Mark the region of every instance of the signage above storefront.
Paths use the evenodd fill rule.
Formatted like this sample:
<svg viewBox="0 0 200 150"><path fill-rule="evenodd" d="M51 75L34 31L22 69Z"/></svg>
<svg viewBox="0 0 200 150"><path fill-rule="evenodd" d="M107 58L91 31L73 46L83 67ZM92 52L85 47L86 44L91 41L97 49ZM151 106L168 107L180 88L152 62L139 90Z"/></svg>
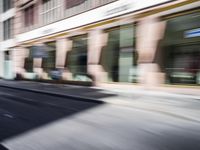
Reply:
<svg viewBox="0 0 200 150"><path fill-rule="evenodd" d="M46 35L50 34L54 32L55 31L51 28L52 29L47 29L43 30L41 34Z"/></svg>
<svg viewBox="0 0 200 150"><path fill-rule="evenodd" d="M187 38L200 37L200 28L196 28L198 29L195 29L187 31L184 32L184 37Z"/></svg>
<svg viewBox="0 0 200 150"><path fill-rule="evenodd" d="M171 1L173 0L158 0L160 1L156 0L120 0L114 3L111 3L110 6L106 7L105 5L105 12L103 13L105 17L114 16L120 15L132 12L140 10L151 7L164 3Z"/></svg>
<svg viewBox="0 0 200 150"><path fill-rule="evenodd" d="M105 12L105 16L113 15L114 14L125 11L131 8L130 5L126 4L121 6L120 6L112 9Z"/></svg>

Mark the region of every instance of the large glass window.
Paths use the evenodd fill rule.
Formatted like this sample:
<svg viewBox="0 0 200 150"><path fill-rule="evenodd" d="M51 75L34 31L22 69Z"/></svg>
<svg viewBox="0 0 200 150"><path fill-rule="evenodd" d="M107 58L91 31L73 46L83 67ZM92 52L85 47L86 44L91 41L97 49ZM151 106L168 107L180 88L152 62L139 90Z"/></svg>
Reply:
<svg viewBox="0 0 200 150"><path fill-rule="evenodd" d="M73 43L72 49L71 51L67 53L67 58L66 67L68 67L70 71L70 73L71 71L75 80L86 80L87 72L87 35L81 35L83 36L72 37L71 39Z"/></svg>
<svg viewBox="0 0 200 150"><path fill-rule="evenodd" d="M3 22L3 39L6 40L11 39L13 36L13 18L11 18Z"/></svg>
<svg viewBox="0 0 200 150"><path fill-rule="evenodd" d="M167 82L169 83L182 84L200 84L200 29L200 13L192 13L194 14L190 14L182 16L181 16L167 20L167 24L166 29L164 40L162 42L162 47L164 55L165 65L165 70L167 74Z"/></svg>
<svg viewBox="0 0 200 150"><path fill-rule="evenodd" d="M108 80L114 82L136 82L136 73L137 57L137 53L135 49L135 28L133 24L129 24L131 25L126 25L119 27L111 29L104 31L108 34L108 38L107 45L103 48L100 62L103 67L108 74Z"/></svg>
<svg viewBox="0 0 200 150"><path fill-rule="evenodd" d="M24 69L28 72L33 72L33 59L31 46L29 49L28 47L29 55L29 56L25 58L24 67Z"/></svg>
<svg viewBox="0 0 200 150"><path fill-rule="evenodd" d="M49 73L54 70L55 70L56 53L56 46L55 42L50 42L45 44L47 48L47 57L44 57L42 61L42 67L45 72Z"/></svg>
<svg viewBox="0 0 200 150"><path fill-rule="evenodd" d="M169 46L168 57L167 72L168 82L170 83L174 83L178 84L182 83L187 84L200 84L200 45L198 44L189 44L187 45L178 45L170 47Z"/></svg>
<svg viewBox="0 0 200 150"><path fill-rule="evenodd" d="M12 8L13 6L13 0L3 0L3 10L4 12Z"/></svg>

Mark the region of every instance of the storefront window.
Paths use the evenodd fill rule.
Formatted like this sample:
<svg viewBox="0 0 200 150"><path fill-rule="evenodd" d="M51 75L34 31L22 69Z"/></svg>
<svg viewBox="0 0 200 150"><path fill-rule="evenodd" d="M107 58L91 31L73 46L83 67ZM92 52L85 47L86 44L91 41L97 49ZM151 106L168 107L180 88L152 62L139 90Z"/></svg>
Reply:
<svg viewBox="0 0 200 150"><path fill-rule="evenodd" d="M66 67L69 68L70 71L73 75L73 79L75 80L79 80L84 81L91 80L88 78L87 71L87 35L84 35L80 36L72 37L71 39L73 43L72 49L71 51L67 53L67 58Z"/></svg>
<svg viewBox="0 0 200 150"><path fill-rule="evenodd" d="M29 52L29 56L25 58L24 67L24 68L26 71L27 72L33 72L33 63L32 50L30 46L28 49Z"/></svg>
<svg viewBox="0 0 200 150"><path fill-rule="evenodd" d="M118 70L119 64L118 66L119 60L119 52L120 48L119 37L119 28L115 28L113 29L107 30L106 32L108 35L108 41L106 47L103 48L101 58L101 64L106 72L108 73L108 80L110 81L117 82L119 79Z"/></svg>
<svg viewBox="0 0 200 150"><path fill-rule="evenodd" d="M25 66L24 67L27 72L33 72L33 59L31 58L25 58Z"/></svg>
<svg viewBox="0 0 200 150"><path fill-rule="evenodd" d="M136 82L136 69L137 55L135 49L135 28L133 24L128 24L130 25L126 25L111 29L104 31L108 34L108 38L107 45L103 48L101 58L101 62L100 62L104 69L108 74L108 80L112 82Z"/></svg>
<svg viewBox="0 0 200 150"><path fill-rule="evenodd" d="M54 70L55 70L55 66L56 54L56 46L55 42L50 42L45 44L48 49L47 50L47 57L44 57L42 61L42 67L45 72L49 73Z"/></svg>
<svg viewBox="0 0 200 150"><path fill-rule="evenodd" d="M192 13L194 14L189 14L187 15L174 18L167 20L167 23L165 35L163 42L163 48L166 55L165 56L165 67L167 75L167 82L169 83L182 84L200 84L200 29L200 13Z"/></svg>

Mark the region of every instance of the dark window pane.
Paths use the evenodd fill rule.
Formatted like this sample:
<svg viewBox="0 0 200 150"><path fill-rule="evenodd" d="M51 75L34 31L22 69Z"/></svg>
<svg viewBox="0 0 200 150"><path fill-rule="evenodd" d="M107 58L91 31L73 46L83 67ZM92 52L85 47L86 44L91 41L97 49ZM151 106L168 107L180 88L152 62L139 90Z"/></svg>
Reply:
<svg viewBox="0 0 200 150"><path fill-rule="evenodd" d="M68 55L67 58L68 59L66 63L67 63L66 65L70 71L71 73L72 71L74 78L77 75L86 75L87 73L87 35L81 35L83 36L72 37L73 45L72 47L72 51L68 52L67 55Z"/></svg>
<svg viewBox="0 0 200 150"><path fill-rule="evenodd" d="M33 72L33 58L25 58L25 62L24 67L27 72Z"/></svg>
<svg viewBox="0 0 200 150"><path fill-rule="evenodd" d="M3 58L6 60L10 60L10 52L9 51L5 51L4 54L5 57Z"/></svg>
<svg viewBox="0 0 200 150"><path fill-rule="evenodd" d="M34 25L34 5L33 5L29 7L24 10L24 23L25 27L31 26Z"/></svg>
<svg viewBox="0 0 200 150"><path fill-rule="evenodd" d="M42 67L44 70L45 71L48 73L53 70L55 69L56 59L56 51L55 42L49 42L51 43L46 43L46 45L48 49L47 48L48 57L44 58L43 57L42 63Z"/></svg>
<svg viewBox="0 0 200 150"><path fill-rule="evenodd" d="M82 3L83 3L87 0L66 0L66 7L67 9L70 8L74 7L81 4Z"/></svg>
<svg viewBox="0 0 200 150"><path fill-rule="evenodd" d="M48 2L49 1L51 0L43 0L43 4Z"/></svg>
<svg viewBox="0 0 200 150"><path fill-rule="evenodd" d="M12 8L13 6L13 4L12 0L3 0L3 10L4 12Z"/></svg>
<svg viewBox="0 0 200 150"><path fill-rule="evenodd" d="M3 31L4 29L3 34L4 40L6 40L12 38L13 35L12 32L13 27L12 29L13 22L13 18L11 18L3 22Z"/></svg>

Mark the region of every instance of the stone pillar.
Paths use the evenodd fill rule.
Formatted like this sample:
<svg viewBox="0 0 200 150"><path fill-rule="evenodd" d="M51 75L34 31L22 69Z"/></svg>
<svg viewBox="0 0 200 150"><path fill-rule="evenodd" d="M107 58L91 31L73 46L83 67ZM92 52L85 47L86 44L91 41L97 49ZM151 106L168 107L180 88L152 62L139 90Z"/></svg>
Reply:
<svg viewBox="0 0 200 150"><path fill-rule="evenodd" d="M163 84L165 80L165 74L160 71L160 67L159 64L154 62L155 54L156 56L156 51L158 50L158 46L159 40L163 38L165 27L165 22L159 21L158 18L147 17L140 21L138 25L137 32L137 42L136 46L139 54L138 63L138 68L139 82L146 85L156 85Z"/></svg>
<svg viewBox="0 0 200 150"><path fill-rule="evenodd" d="M64 69L66 56L67 50L67 39L63 38L59 38L61 39L57 39L56 42L56 68L60 68Z"/></svg>
<svg viewBox="0 0 200 150"><path fill-rule="evenodd" d="M71 50L72 48L72 41L71 41L66 38L59 38L58 40L57 38L56 45L56 68L58 68L64 70L63 74L62 75L63 80L70 80L72 79L72 75L69 71L65 65L66 58L67 52Z"/></svg>
<svg viewBox="0 0 200 150"><path fill-rule="evenodd" d="M100 30L93 30L89 32L88 45L88 67L87 65L88 73L90 74L94 77L95 83L96 84L100 83L101 82L106 81L107 74L103 69L101 65L99 63L100 58L101 54L102 47L105 46L106 42L107 42L107 38L106 34L105 34Z"/></svg>
<svg viewBox="0 0 200 150"><path fill-rule="evenodd" d="M29 54L29 53L28 49L21 47L16 47L12 52L12 56L11 60L13 60L14 70L15 73L18 73L23 75L23 73L25 72L24 65L26 56L27 58Z"/></svg>
<svg viewBox="0 0 200 150"><path fill-rule="evenodd" d="M38 76L38 78L41 78L43 73L42 64L42 58L34 58L33 61L33 70Z"/></svg>

